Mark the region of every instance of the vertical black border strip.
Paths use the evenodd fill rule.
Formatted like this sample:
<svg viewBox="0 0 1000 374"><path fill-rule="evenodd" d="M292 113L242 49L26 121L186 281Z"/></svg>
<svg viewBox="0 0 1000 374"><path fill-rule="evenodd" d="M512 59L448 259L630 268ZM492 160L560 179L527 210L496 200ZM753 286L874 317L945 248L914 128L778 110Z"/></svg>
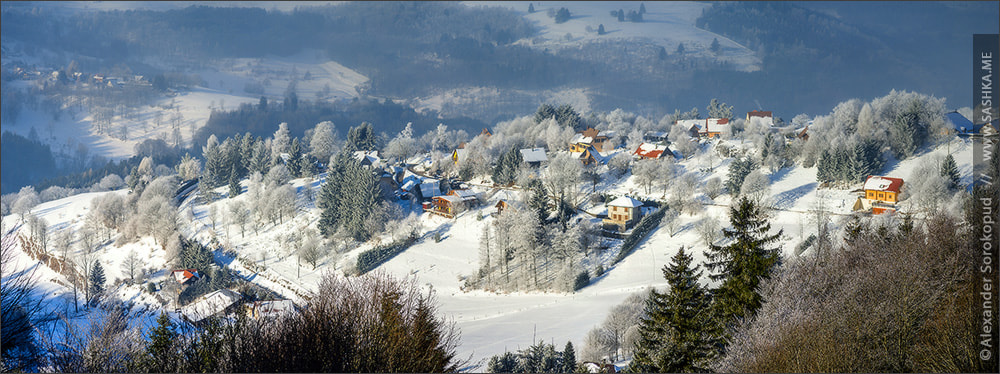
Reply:
<svg viewBox="0 0 1000 374"><path fill-rule="evenodd" d="M1000 182L997 171L1000 167L995 164L998 141L997 131L998 97L998 74L1000 67L1000 34L973 34L972 104L973 112L972 120L976 133L972 135L973 145L973 182L972 195L975 219L971 222L973 235L974 287L974 296L972 305L976 329L975 346L979 356L978 371L996 373L998 369L998 324L997 320L998 286L998 245L998 211L1000 200Z"/></svg>

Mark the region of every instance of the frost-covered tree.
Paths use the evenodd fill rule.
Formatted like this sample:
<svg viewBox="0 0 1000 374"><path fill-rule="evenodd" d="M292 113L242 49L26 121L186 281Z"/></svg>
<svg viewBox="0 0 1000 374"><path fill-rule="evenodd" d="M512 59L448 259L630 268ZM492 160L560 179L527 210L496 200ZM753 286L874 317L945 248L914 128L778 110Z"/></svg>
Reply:
<svg viewBox="0 0 1000 374"><path fill-rule="evenodd" d="M632 169L633 173L632 174L637 184L645 189L645 193L649 194L654 182L656 182L660 176L660 169L658 163L653 160L641 160L634 163Z"/></svg>
<svg viewBox="0 0 1000 374"><path fill-rule="evenodd" d="M271 167L273 158L270 147L263 141L258 138L254 143L252 149L252 153L248 155L250 160L248 170L250 173L255 172L259 173L263 175L269 171Z"/></svg>
<svg viewBox="0 0 1000 374"><path fill-rule="evenodd" d="M298 251L299 258L305 261L312 266L313 271L321 258L324 256L326 251L318 236L318 235L307 233L303 238Z"/></svg>
<svg viewBox="0 0 1000 374"><path fill-rule="evenodd" d="M274 133L271 145L271 151L274 155L278 155L282 153L286 153L289 151L291 144L291 139L287 123L283 122L279 124L278 130Z"/></svg>
<svg viewBox="0 0 1000 374"><path fill-rule="evenodd" d="M679 152L681 156L687 158L693 155L697 148L697 143L693 142L690 135L689 128L685 128L685 126L679 123L671 126L668 138L671 143L671 148L675 151Z"/></svg>
<svg viewBox="0 0 1000 374"><path fill-rule="evenodd" d="M176 170L179 176L182 180L193 180L198 178L201 173L201 162L196 158L191 157L190 154L185 154L180 163L176 166Z"/></svg>
<svg viewBox="0 0 1000 374"><path fill-rule="evenodd" d="M339 142L334 124L330 121L324 121L317 124L314 129L309 142L310 151L308 154L320 160L327 160L339 150Z"/></svg>
<svg viewBox="0 0 1000 374"><path fill-rule="evenodd" d="M245 203L241 199L228 204L229 212L229 222L240 227L241 237L245 237L246 225L249 223L251 215Z"/></svg>
<svg viewBox="0 0 1000 374"><path fill-rule="evenodd" d="M770 186L770 178L759 169L755 169L746 176L740 189L740 195L750 198L759 204L764 203L765 199L769 194Z"/></svg>
<svg viewBox="0 0 1000 374"><path fill-rule="evenodd" d="M733 107L729 106L724 103L720 103L716 98L713 98L707 107L709 118L733 118Z"/></svg>
<svg viewBox="0 0 1000 374"><path fill-rule="evenodd" d="M413 138L412 122L406 124L406 126L399 134L388 143L384 152L386 157L391 159L404 160L416 154L419 150L418 144L417 140Z"/></svg>
<svg viewBox="0 0 1000 374"><path fill-rule="evenodd" d="M567 153L559 153L553 157L548 166L542 175L542 179L546 188L555 201L557 211L560 215L560 221L565 229L568 217L566 214L566 209L575 209L577 205L578 186L581 180L582 168L582 164Z"/></svg>
<svg viewBox="0 0 1000 374"><path fill-rule="evenodd" d="M614 178L620 178L627 172L632 162L632 157L626 152L619 152L612 156L607 163L607 167L609 175Z"/></svg>
<svg viewBox="0 0 1000 374"><path fill-rule="evenodd" d="M957 189L960 185L960 176L957 165L955 161L953 156L949 153L944 159L941 164L941 168L940 172L948 181L948 187L953 190Z"/></svg>
<svg viewBox="0 0 1000 374"><path fill-rule="evenodd" d="M11 209L12 213L20 215L23 224L26 215L30 214L33 208L41 202L38 194L32 186L27 186L21 188L17 195L17 197L13 204Z"/></svg>

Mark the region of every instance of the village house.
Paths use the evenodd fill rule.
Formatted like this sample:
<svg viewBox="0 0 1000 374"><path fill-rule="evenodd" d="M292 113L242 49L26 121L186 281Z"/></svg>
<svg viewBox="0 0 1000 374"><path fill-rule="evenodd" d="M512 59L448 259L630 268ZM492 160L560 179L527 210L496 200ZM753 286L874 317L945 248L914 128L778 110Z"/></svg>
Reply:
<svg viewBox="0 0 1000 374"><path fill-rule="evenodd" d="M542 163L543 163L548 161L545 149L543 148L532 148L530 149L521 149L520 152L522 156L522 161L531 167L536 168L540 167Z"/></svg>
<svg viewBox="0 0 1000 374"><path fill-rule="evenodd" d="M603 163L604 156L599 153L592 147L589 147L579 152L570 152L571 156L581 161L583 165L587 165L599 163Z"/></svg>
<svg viewBox="0 0 1000 374"><path fill-rule="evenodd" d="M666 144L660 144L648 143L642 142L633 153L634 156L639 159L658 159L666 155L673 157L673 153Z"/></svg>
<svg viewBox="0 0 1000 374"><path fill-rule="evenodd" d="M665 131L655 132L657 131L649 131L644 134L643 137L644 142L660 144L668 144L668 137L669 133Z"/></svg>
<svg viewBox="0 0 1000 374"><path fill-rule="evenodd" d="M463 189L452 190L446 195L434 196L429 203L424 204L425 211L443 216L447 218L453 218L467 207L476 205L478 202L478 195L471 190Z"/></svg>
<svg viewBox="0 0 1000 374"><path fill-rule="evenodd" d="M194 323L197 323L211 316L215 315L226 314L233 310L238 301L242 299L242 295L234 291L227 289L222 289L207 294L201 297L196 301L188 305L182 309L181 313L185 318Z"/></svg>
<svg viewBox="0 0 1000 374"><path fill-rule="evenodd" d="M868 176L862 189L862 196L859 197L854 206L854 210L869 210L874 214L880 214L886 212L895 212L899 201L899 197L904 180L900 178L877 176Z"/></svg>
<svg viewBox="0 0 1000 374"><path fill-rule="evenodd" d="M354 154L355 159L360 161L362 166L368 168L379 167L381 160L378 154L378 151L372 151L368 152L362 151L355 151Z"/></svg>
<svg viewBox="0 0 1000 374"><path fill-rule="evenodd" d="M585 130L574 135L574 136L570 141L570 152L582 152L592 147L599 152L604 152L603 147L612 134L608 131L599 131L591 127Z"/></svg>
<svg viewBox="0 0 1000 374"><path fill-rule="evenodd" d="M497 215L501 214L504 210L511 209L514 211L518 211L518 207L516 205L509 202L505 200L499 200L496 205L495 203L496 213Z"/></svg>
<svg viewBox="0 0 1000 374"><path fill-rule="evenodd" d="M746 119L746 123L750 123L752 118L759 118L764 121L767 126L770 127L774 126L773 116L771 111L761 111L754 110L747 112Z"/></svg>
<svg viewBox="0 0 1000 374"><path fill-rule="evenodd" d="M640 208L644 205L642 202L627 196L622 196L606 204L608 210L607 217L602 221L605 227L611 226L615 227L620 231L624 231L631 227L641 219L642 213Z"/></svg>
<svg viewBox="0 0 1000 374"><path fill-rule="evenodd" d="M695 137L712 138L719 137L723 134L731 133L731 125L728 118L710 118L706 119L678 120L677 124L681 125L688 129L688 131L691 137Z"/></svg>
<svg viewBox="0 0 1000 374"><path fill-rule="evenodd" d="M179 269L172 271L172 275L176 281L180 284L185 284L190 281L201 279L197 269Z"/></svg>

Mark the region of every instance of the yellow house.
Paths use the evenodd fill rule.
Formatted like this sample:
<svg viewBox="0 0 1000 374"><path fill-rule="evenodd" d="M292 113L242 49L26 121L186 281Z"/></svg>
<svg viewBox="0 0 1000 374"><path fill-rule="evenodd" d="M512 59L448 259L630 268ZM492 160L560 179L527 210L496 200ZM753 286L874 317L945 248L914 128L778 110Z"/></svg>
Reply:
<svg viewBox="0 0 1000 374"><path fill-rule="evenodd" d="M630 197L622 196L607 204L608 212L608 217L603 220L604 225L609 225L618 226L620 230L624 230L630 227L640 220L642 215L640 209L644 203Z"/></svg>
<svg viewBox="0 0 1000 374"><path fill-rule="evenodd" d="M871 206L873 214L879 214L888 211L896 211L895 206L899 201L899 197L902 186L904 182L902 178L897 178L878 176L868 176L863 188L864 193L864 197Z"/></svg>

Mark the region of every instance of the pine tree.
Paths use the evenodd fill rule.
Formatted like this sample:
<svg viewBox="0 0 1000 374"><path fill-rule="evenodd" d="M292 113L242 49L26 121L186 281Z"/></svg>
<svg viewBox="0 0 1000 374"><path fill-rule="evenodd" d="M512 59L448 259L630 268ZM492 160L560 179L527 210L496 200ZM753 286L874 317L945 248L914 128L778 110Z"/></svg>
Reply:
<svg viewBox="0 0 1000 374"><path fill-rule="evenodd" d="M600 24L597 31L598 35L605 35L606 33L606 31L603 25L604 24Z"/></svg>
<svg viewBox="0 0 1000 374"><path fill-rule="evenodd" d="M179 362L179 355L176 349L176 341L179 335L169 317L166 313L161 313L157 320L157 326L151 331L150 340L146 348L146 356L144 362L145 369L151 372L175 372Z"/></svg>
<svg viewBox="0 0 1000 374"><path fill-rule="evenodd" d="M617 13L617 20L620 22L624 22L625 20L625 12L622 10L624 9L619 9Z"/></svg>
<svg viewBox="0 0 1000 374"><path fill-rule="evenodd" d="M103 268L99 261L95 259L91 272L90 277L91 297L95 299L100 296L101 293L103 293L106 279Z"/></svg>
<svg viewBox="0 0 1000 374"><path fill-rule="evenodd" d="M691 267L693 258L681 248L670 263L663 268L664 278L668 281L669 290L662 294L652 289L646 308L646 316L641 320L640 327L641 338L633 362L630 366L631 371L644 372L698 372L705 371L707 362L713 356L716 332L710 318L710 297L708 291L699 282L702 273L698 266Z"/></svg>
<svg viewBox="0 0 1000 374"><path fill-rule="evenodd" d="M262 139L258 138L255 141L253 146L252 157L250 157L250 161L248 169L251 172L258 172L264 176L270 169L272 165L271 163L272 157L271 152Z"/></svg>
<svg viewBox="0 0 1000 374"><path fill-rule="evenodd" d="M641 15L646 13L647 12L644 3L640 3L639 14Z"/></svg>
<svg viewBox="0 0 1000 374"><path fill-rule="evenodd" d="M753 315L762 303L759 287L762 281L770 276L771 271L781 263L780 248L768 247L777 241L784 231L782 230L770 235L770 224L767 220L764 210L750 199L743 197L730 210L730 221L732 229L723 229L724 237L733 242L725 247L712 244L706 253L708 270L715 273L710 275L711 280L720 281L719 287L712 290L718 322L724 327L731 327L742 319Z"/></svg>
<svg viewBox="0 0 1000 374"><path fill-rule="evenodd" d="M683 44L684 43L679 43L675 53L676 54L680 56L685 52L685 48Z"/></svg>
<svg viewBox="0 0 1000 374"><path fill-rule="evenodd" d="M721 46L717 38L713 38L713 41L710 46L710 50L714 53L718 54L721 50Z"/></svg>
<svg viewBox="0 0 1000 374"><path fill-rule="evenodd" d="M300 177L302 172L302 165L303 161L301 145L300 144L298 138L294 138L291 143L289 158L287 165L289 172L292 176L294 178Z"/></svg>
<svg viewBox="0 0 1000 374"><path fill-rule="evenodd" d="M528 12L529 13L534 13L535 11L535 9L532 3L529 3Z"/></svg>
<svg viewBox="0 0 1000 374"><path fill-rule="evenodd" d="M561 367L560 372L567 373L575 372L577 363L575 354L575 350L573 345L571 341L567 341L567 342L562 352L561 363Z"/></svg>
<svg viewBox="0 0 1000 374"><path fill-rule="evenodd" d="M235 168L230 174L228 181L229 187L229 198L234 198L239 195L241 189L239 181L240 180L236 173Z"/></svg>
<svg viewBox="0 0 1000 374"><path fill-rule="evenodd" d="M956 162L951 154L948 154L942 163L940 172L949 182L949 188L953 190L958 188L960 181L960 177Z"/></svg>

